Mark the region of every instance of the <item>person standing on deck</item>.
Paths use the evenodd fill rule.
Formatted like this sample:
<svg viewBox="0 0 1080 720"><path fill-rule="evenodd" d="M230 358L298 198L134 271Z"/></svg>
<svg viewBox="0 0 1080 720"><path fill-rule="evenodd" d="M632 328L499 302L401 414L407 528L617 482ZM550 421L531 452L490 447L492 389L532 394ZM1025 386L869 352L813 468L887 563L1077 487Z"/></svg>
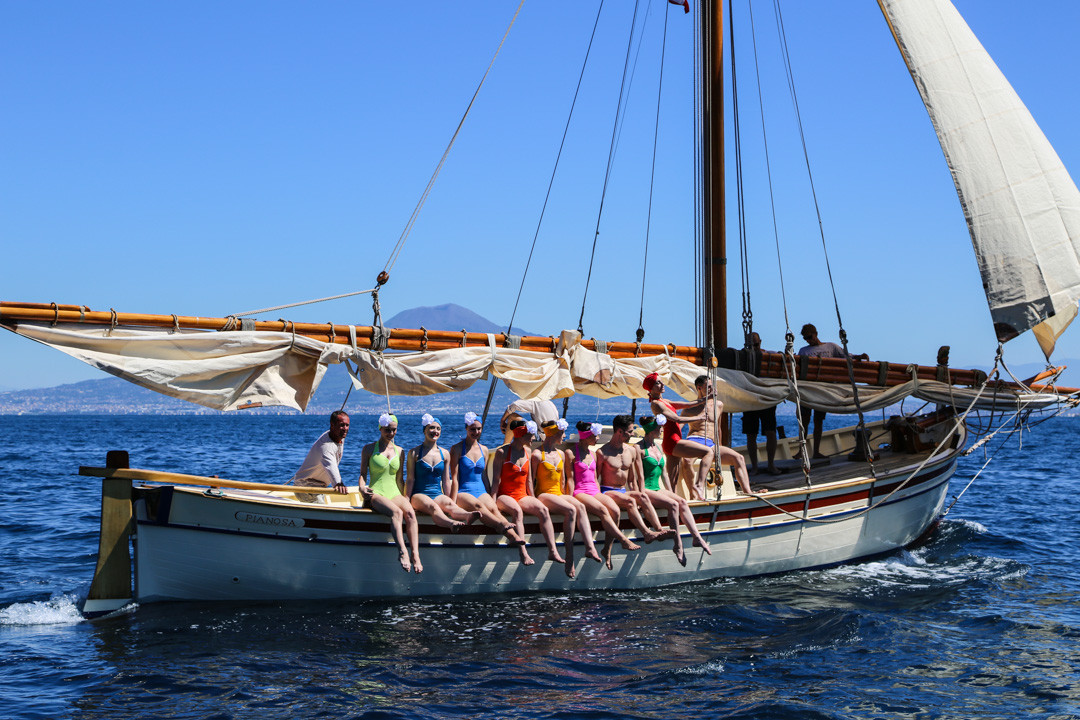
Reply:
<svg viewBox="0 0 1080 720"><path fill-rule="evenodd" d="M818 337L817 329L814 325L807 323L801 329L801 335L808 344L798 350L798 356L844 358L849 356L853 359L860 360L869 360L868 354L852 355L844 352L843 348L835 343L821 341ZM804 443L806 439L806 434L812 414L814 423L813 446L813 459L826 458L820 451L820 442L823 430L823 423L827 412L803 406L800 410L800 436Z"/></svg>
<svg viewBox="0 0 1080 720"><path fill-rule="evenodd" d="M758 472L758 460L757 437L759 433L765 437L767 466L766 472L771 475L778 475L781 471L774 465L778 442L777 435L776 405L762 410L746 411L742 414L742 430L746 438L747 455L750 461L750 474L755 476ZM756 332L750 332L749 339L750 350L754 353L756 368L762 352L760 335Z"/></svg>
<svg viewBox="0 0 1080 720"><path fill-rule="evenodd" d="M330 415L330 429L322 434L313 444L301 466L289 482L299 486L333 488L337 493L346 494L347 490L340 476L339 464L343 456L343 442L349 431L350 421L349 415L341 409ZM317 493L297 493L297 498L305 502L317 502L325 500Z"/></svg>

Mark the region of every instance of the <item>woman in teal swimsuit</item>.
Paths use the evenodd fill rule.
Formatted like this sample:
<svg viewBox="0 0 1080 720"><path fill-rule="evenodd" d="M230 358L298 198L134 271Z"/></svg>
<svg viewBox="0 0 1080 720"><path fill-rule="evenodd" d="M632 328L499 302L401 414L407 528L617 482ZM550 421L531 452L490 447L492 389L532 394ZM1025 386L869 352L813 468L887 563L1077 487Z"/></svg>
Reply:
<svg viewBox="0 0 1080 720"><path fill-rule="evenodd" d="M359 491L371 509L391 518L394 539L399 549L399 560L404 570L419 573L423 570L418 551L418 531L415 511L402 493L402 470L403 466L402 449L394 444L394 440L398 425L396 416L384 414L379 419L381 438L363 447L361 459L361 474L358 482ZM408 535L411 552L411 561L403 536L403 524ZM367 478L369 471L371 477L369 485Z"/></svg>
<svg viewBox="0 0 1080 720"><path fill-rule="evenodd" d="M685 565L686 561L678 526L680 517L692 536L694 545L701 548L706 554L711 555L711 548L701 535L686 499L672 491L664 452L657 443L667 420L664 415L639 417L639 423L646 434L638 447L643 470L644 492L656 508L667 508L669 525L675 530L675 544L674 551L681 564Z"/></svg>
<svg viewBox="0 0 1080 720"><path fill-rule="evenodd" d="M438 446L438 440L441 435L441 422L429 414L424 414L421 420L424 434L424 441L408 452L406 492L414 510L430 515L436 525L456 532L467 524L480 519L481 515L478 511L467 511L457 506L447 493L450 489L449 453Z"/></svg>

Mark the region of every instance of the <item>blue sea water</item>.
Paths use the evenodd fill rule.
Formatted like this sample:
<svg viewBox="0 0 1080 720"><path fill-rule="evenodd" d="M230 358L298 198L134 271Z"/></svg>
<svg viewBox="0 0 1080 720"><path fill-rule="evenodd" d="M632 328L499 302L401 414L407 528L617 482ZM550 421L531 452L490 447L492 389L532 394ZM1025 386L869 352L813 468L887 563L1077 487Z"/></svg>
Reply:
<svg viewBox="0 0 1080 720"><path fill-rule="evenodd" d="M697 715L712 718L1080 718L1080 581L1075 570L1080 529L1072 502L1078 473L1071 461L1080 455L1080 418L1056 418L1010 440L978 478L925 545L871 562L765 578L709 582L660 590L425 600L145 605L105 621L85 622L76 610L87 590L96 558L100 483L76 474L79 465L102 465L108 449L127 449L134 466L251 480L280 481L289 477L326 423L323 417L230 416L115 417L45 416L0 417L0 718L673 718ZM372 419L355 417L343 469L354 476L361 443L374 438ZM980 450L963 461L950 490L959 493L985 461ZM402 444L419 440L417 418L402 418Z"/></svg>

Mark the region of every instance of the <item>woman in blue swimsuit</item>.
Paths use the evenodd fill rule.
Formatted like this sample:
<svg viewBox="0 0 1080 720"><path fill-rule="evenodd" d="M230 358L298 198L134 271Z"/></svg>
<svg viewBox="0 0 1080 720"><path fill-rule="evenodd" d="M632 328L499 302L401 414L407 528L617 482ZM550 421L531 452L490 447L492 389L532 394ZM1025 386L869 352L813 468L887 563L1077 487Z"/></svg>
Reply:
<svg viewBox="0 0 1080 720"><path fill-rule="evenodd" d="M523 548L524 542L515 531L515 522L508 522L500 512L494 499L490 494L486 479L486 461L489 452L488 448L480 443L483 424L475 413L469 412L464 415L466 437L451 448L449 464L451 483L450 497L464 510L479 512L482 523L503 534L513 543Z"/></svg>
<svg viewBox="0 0 1080 720"><path fill-rule="evenodd" d="M410 450L407 457L407 471L406 494L415 510L430 515L437 525L456 532L469 523L479 520L482 515L478 512L470 512L458 507L448 495L450 488L449 465L449 453L438 446L438 439L441 434L441 423L428 413L422 417L424 441L418 446Z"/></svg>

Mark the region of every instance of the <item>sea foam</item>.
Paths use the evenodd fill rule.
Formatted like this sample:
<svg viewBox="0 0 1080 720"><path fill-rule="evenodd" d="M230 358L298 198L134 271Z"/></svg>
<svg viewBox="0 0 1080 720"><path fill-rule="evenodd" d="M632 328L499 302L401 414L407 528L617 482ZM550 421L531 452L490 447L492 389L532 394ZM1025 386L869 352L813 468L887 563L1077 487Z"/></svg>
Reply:
<svg viewBox="0 0 1080 720"><path fill-rule="evenodd" d="M61 625L76 624L84 620L76 604L77 600L71 596L61 594L46 601L38 601L13 604L0 610L0 626Z"/></svg>

